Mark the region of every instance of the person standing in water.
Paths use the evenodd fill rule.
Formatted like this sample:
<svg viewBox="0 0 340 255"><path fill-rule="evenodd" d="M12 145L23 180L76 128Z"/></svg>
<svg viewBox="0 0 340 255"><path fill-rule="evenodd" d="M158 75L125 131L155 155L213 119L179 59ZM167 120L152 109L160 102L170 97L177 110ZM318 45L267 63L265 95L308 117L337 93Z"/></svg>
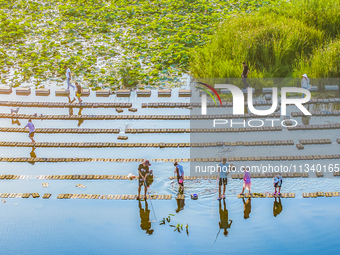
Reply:
<svg viewBox="0 0 340 255"><path fill-rule="evenodd" d="M23 128L26 128L26 126L29 130L29 138L31 139L32 143L35 143L34 136L35 132L35 128L34 124L33 124L31 119L29 119L27 125Z"/></svg>
<svg viewBox="0 0 340 255"><path fill-rule="evenodd" d="M242 190L243 191L239 194L243 194L246 188L247 189L248 189L250 195L251 189L251 176L249 170L249 168L243 168L244 174L243 180L244 182Z"/></svg>
<svg viewBox="0 0 340 255"><path fill-rule="evenodd" d="M81 85L77 82L75 83L76 87L76 95L80 104L82 103L81 95L82 93L82 89Z"/></svg>
<svg viewBox="0 0 340 255"><path fill-rule="evenodd" d="M179 186L179 192L184 192L184 171L182 166L177 163L179 162L175 162L174 165L176 169L175 169L174 173L178 174L177 175L177 179Z"/></svg>
<svg viewBox="0 0 340 255"><path fill-rule="evenodd" d="M75 89L74 85L72 85L70 81L71 81L71 73L70 68L67 67L67 65L65 65L64 68L66 72L67 84L68 85L67 89L69 92L69 88L72 87L74 89Z"/></svg>
<svg viewBox="0 0 340 255"><path fill-rule="evenodd" d="M282 181L282 177L280 173L278 174L273 178L273 182L275 190L275 191L274 195L278 194L279 196L281 195L280 190L281 192ZM278 192L277 194L277 190L278 188Z"/></svg>
<svg viewBox="0 0 340 255"><path fill-rule="evenodd" d="M305 89L310 90L310 82L308 76L307 78L307 74L303 74L302 77L303 77L301 81L301 87ZM305 96L304 92L302 95L303 99Z"/></svg>
<svg viewBox="0 0 340 255"><path fill-rule="evenodd" d="M144 195L144 199L146 200L147 186L146 179L149 173L149 166L151 166L149 160L145 160L142 164L139 165L138 169L139 179L138 194L137 199L139 200L140 198L140 196L141 186L145 185L144 186L144 191L145 191Z"/></svg>
<svg viewBox="0 0 340 255"><path fill-rule="evenodd" d="M243 90L244 89L245 89L251 86L247 83L247 77L249 73L249 69L245 62L242 63L243 67L243 71L241 75L242 79L242 81L244 84Z"/></svg>
<svg viewBox="0 0 340 255"><path fill-rule="evenodd" d="M227 182L227 175L228 175L230 171L230 167L228 163L226 162L228 161L227 158L224 157L222 160L222 162L219 166L218 176L219 184L219 195L218 200L225 199L225 193ZM223 184L223 196L221 196L221 190Z"/></svg>

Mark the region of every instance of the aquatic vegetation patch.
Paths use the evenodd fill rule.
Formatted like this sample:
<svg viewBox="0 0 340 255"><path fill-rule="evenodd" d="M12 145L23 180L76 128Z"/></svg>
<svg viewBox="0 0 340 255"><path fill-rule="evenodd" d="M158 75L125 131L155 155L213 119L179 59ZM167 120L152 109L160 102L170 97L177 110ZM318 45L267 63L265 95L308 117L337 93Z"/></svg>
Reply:
<svg viewBox="0 0 340 255"><path fill-rule="evenodd" d="M1 82L13 86L18 86L25 82L29 84L40 85L48 81L62 82L65 73L63 68L65 64L70 66L76 79L93 88L107 87L116 88L148 85L153 86L169 86L177 84L182 73L187 71L189 60L192 50L196 47L200 47L209 42L220 22L227 16L242 12L251 12L257 10L261 6L269 4L273 1L248 1L244 0L220 1L193 0L177 1L166 0L154 1L131 1L69 0L65 1L57 0L48 1L0 0L0 25L1 29L0 40L0 57L2 78Z"/></svg>

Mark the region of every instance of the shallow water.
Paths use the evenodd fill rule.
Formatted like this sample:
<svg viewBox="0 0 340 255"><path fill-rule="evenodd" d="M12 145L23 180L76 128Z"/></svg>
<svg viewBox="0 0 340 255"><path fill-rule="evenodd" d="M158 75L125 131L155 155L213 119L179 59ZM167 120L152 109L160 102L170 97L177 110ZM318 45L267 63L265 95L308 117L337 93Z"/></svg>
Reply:
<svg viewBox="0 0 340 255"><path fill-rule="evenodd" d="M147 234L141 227L140 209L137 201L105 200L61 200L56 198L59 193L112 194L137 194L137 181L117 180L39 180L36 175L97 174L126 175L130 173L137 174L138 163L109 163L105 162L67 163L18 163L0 162L1 174L28 175L24 180L0 180L0 193L16 193L37 192L41 195L45 193L52 193L52 198L44 200L40 198L34 199L13 198L3 199L0 204L3 220L0 229L2 236L0 243L3 254L133 254L137 253L144 254L207 254L211 253L250 254L322 254L339 252L337 232L340 226L338 213L340 208L339 198L302 198L302 192L331 191L340 191L340 180L329 175L322 178L288 178L283 180L282 192L296 192L296 198L282 199L282 211L275 218L273 211L274 199L266 198L254 198L246 207L249 218L245 219L245 207L242 200L235 197L242 189L242 181L229 178L227 188L226 208L232 223L225 238L222 228L214 244L219 228L220 217L219 203L216 199L216 180L186 181L185 202L173 199L169 201L152 200L156 218L148 201L150 220L158 220L151 223L152 235ZM338 136L338 130L289 131L284 128L282 132L267 132L222 134L219 139L232 142L237 141L294 140L295 144L301 139L318 139L331 138L332 145L306 145L304 150L298 151L295 146L276 146L248 147L243 146L215 148L209 148L209 152L217 157L224 156L255 156L339 154L339 146L335 141ZM107 149L93 148L89 149L75 148L36 148L35 152L38 157L146 158L150 159L165 158L190 158L190 148L111 148ZM132 102L134 108L138 108L137 114L190 114L190 109L141 109L140 102L189 102L189 98L178 98L176 90L172 90L174 95L170 98L159 98L155 94L150 98L138 98L134 96L127 98L96 98L94 93L88 98L84 98L84 102ZM125 128L190 128L190 121L123 120L117 121L92 121L81 122L80 128L120 128L123 135ZM177 184L167 178L173 175L174 167L172 163L151 163L155 174L155 180L150 189L151 194L177 194ZM35 140L41 142L117 142L117 134L35 134ZM190 134L128 134L128 142L191 142ZM1 95L1 100L44 101L68 102L67 98L53 96L55 92L51 91L51 97L20 97L13 94L8 96ZM29 157L32 148L0 147L0 157ZM78 121L49 120L37 121L33 121L36 127L77 127ZM272 179L252 179L252 192L273 192ZM58 114L69 114L69 109L29 108L21 108L19 113ZM30 141L25 133L0 133L1 141ZM168 224L159 225L159 221L166 217L172 213L170 224L189 224L189 236L185 230L178 232ZM311 117L310 124L338 123L338 117ZM116 114L115 109L83 109L82 114ZM286 164L317 163L323 164L339 163L333 160L283 162ZM11 119L0 119L0 127L13 127ZM190 163L182 163L185 173L189 174ZM195 201L189 198L192 193L199 193L199 199ZM204 134L204 139L215 140L214 134ZM262 162L236 162L235 165L248 164L258 164ZM11 107L0 107L0 112L9 112ZM84 184L86 188L74 187L79 183ZM49 188L43 188L42 183L49 183ZM26 120L20 120L22 126L26 125ZM290 107L289 112L296 111L295 107ZM74 114L78 114L78 109L74 109ZM129 113L125 108L123 115ZM301 118L296 118L301 125ZM227 108L229 114L232 108ZM202 148L202 154L207 152ZM310 172L310 177L316 176ZM142 202L143 209L146 202ZM284 163L271 161L278 164Z"/></svg>

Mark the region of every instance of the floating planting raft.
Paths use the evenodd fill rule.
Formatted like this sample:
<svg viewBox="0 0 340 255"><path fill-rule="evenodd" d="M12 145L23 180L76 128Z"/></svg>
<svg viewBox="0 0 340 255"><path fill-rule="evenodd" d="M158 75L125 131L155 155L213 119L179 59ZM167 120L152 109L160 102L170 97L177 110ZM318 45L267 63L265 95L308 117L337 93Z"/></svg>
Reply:
<svg viewBox="0 0 340 255"><path fill-rule="evenodd" d="M130 108L132 105L132 103L85 103L87 102L81 103L82 104L76 102L72 103L56 102L32 102L10 101L0 101L0 106L21 107L28 107L49 108L65 108L69 107L96 108Z"/></svg>
<svg viewBox="0 0 340 255"><path fill-rule="evenodd" d="M189 143L113 143L105 143L101 142L93 143L81 143L77 142L73 143L53 142L36 142L33 144L29 142L0 142L0 147L54 147L58 147L62 148L66 147L73 148L117 148L126 147L130 148L139 147L149 147L166 148L189 147L209 147L232 146L269 146L290 145L294 145L294 140L275 140L273 141L267 141L245 142L241 141L237 142L223 142ZM327 140L326 138L322 140Z"/></svg>
<svg viewBox="0 0 340 255"><path fill-rule="evenodd" d="M0 162L52 162L56 163L57 162L102 162L125 163L144 162L145 158L81 158L42 158L36 157L32 158L28 157L0 157ZM237 161L241 162L248 161L288 161L315 160L319 160L340 159L340 154L332 154L330 155L314 155L292 156L272 156L250 157L229 157L229 161ZM181 158L163 159L160 158L156 159L152 159L149 161L156 162L221 162L221 158Z"/></svg>
<svg viewBox="0 0 340 255"><path fill-rule="evenodd" d="M121 129L104 129L84 128L36 128L34 133L50 133L48 134L57 133L72 133L83 134L102 133L112 133L119 134L120 130ZM28 129L22 128L16 128L12 127L8 128L6 127L2 127L1 129L0 127L0 132L11 132L24 133L28 133L29 131Z"/></svg>
<svg viewBox="0 0 340 255"><path fill-rule="evenodd" d="M136 200L138 195L112 195L90 194L79 194L67 193L57 194L57 199L91 199L114 200ZM296 197L295 193L281 193L280 195L276 194L276 195L269 193L246 193L244 194L238 194L236 198L294 198ZM40 198L39 193L0 193L0 198ZM339 192L322 192L318 192L306 193L302 193L302 198L332 197L339 197ZM146 195L146 197L143 195L140 196L141 199L164 200L172 200L174 196L170 195ZM53 195L50 193L46 193L41 197L44 199L48 199ZM184 195L177 195L176 199L184 199L187 197Z"/></svg>
<svg viewBox="0 0 340 255"><path fill-rule="evenodd" d="M51 120L80 120L78 119L87 120L117 120L122 119L145 120L184 120L213 119L219 118L226 119L234 119L257 118L279 118L281 114L277 113L271 114L266 116L262 116L253 114L235 115L231 114L211 115L45 115L23 114L14 114L16 115L1 113L0 118L30 119L37 119L42 120L46 119Z"/></svg>
<svg viewBox="0 0 340 255"><path fill-rule="evenodd" d="M128 175L95 175L91 174L87 175L73 174L75 175L40 175L34 176L34 179L45 180L138 180L137 176L131 179L130 179ZM310 174L306 173L293 172L291 173L281 173L282 178L308 178ZM19 180L28 179L31 177L28 175L0 175L0 180ZM202 176L184 176L184 180L209 180L216 179L218 175L206 175ZM278 174L272 172L270 173L251 173L251 178L272 178ZM231 179L243 179L243 174L231 174ZM177 179L177 176L172 176L168 179L173 180ZM340 172L334 172L334 176L336 176Z"/></svg>

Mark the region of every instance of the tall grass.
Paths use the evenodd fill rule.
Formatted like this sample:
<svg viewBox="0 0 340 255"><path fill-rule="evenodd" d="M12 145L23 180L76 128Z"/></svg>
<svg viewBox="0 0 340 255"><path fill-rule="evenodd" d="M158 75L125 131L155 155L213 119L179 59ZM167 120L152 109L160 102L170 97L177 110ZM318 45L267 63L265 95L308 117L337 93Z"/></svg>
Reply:
<svg viewBox="0 0 340 255"><path fill-rule="evenodd" d="M265 15L254 15L228 19L221 27L210 44L200 49L193 55L191 69L195 76L202 78L213 77L240 77L242 71L242 67L241 63L244 61L248 63L251 69L251 77L283 77L291 72L291 63L301 55L306 56L312 53L313 48L321 44L324 36L323 32L308 26L297 20L267 14Z"/></svg>
<svg viewBox="0 0 340 255"><path fill-rule="evenodd" d="M276 6L269 6L259 10L259 15L270 13L289 18L293 18L299 20L310 27L314 27L325 32L326 37L336 38L339 34L340 30L340 0L291 0L289 1L279 1Z"/></svg>
<svg viewBox="0 0 340 255"><path fill-rule="evenodd" d="M340 77L340 38L326 45L315 50L312 56L309 60L307 59L301 59L298 64L298 65L293 74L293 76L298 77L302 75L300 74L307 73L311 77L318 78Z"/></svg>
<svg viewBox="0 0 340 255"><path fill-rule="evenodd" d="M210 43L201 48L196 48L195 52L191 55L190 70L193 76L197 78L220 77L240 77L242 70L242 61L247 62L251 71L249 77L258 78L266 77L270 78L281 77L297 77L302 73L307 73L313 77L335 77L339 75L339 71L334 71L339 63L336 59L339 43L333 43L327 46L332 40L339 38L340 22L340 0L293 0L289 1L280 1L275 5L265 7L252 14L245 14L227 18L221 25Z"/></svg>

